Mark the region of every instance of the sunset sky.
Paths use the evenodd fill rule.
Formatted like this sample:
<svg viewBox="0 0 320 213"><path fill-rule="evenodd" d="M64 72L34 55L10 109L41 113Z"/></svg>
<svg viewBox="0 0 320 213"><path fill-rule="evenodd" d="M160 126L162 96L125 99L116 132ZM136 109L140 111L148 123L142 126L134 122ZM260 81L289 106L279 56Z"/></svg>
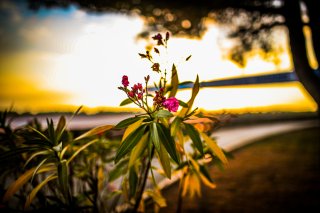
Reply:
<svg viewBox="0 0 320 213"><path fill-rule="evenodd" d="M95 112L99 110L124 110L117 108L126 95L116 88L121 85L121 77L126 74L132 83L143 82L143 77L150 74L151 80L158 81L157 75L151 71L150 64L140 58L138 53L145 52L145 47L150 44L150 40L138 39L137 35L144 29L144 20L138 16L129 16L118 13L112 13L97 15L85 13L74 6L64 10L60 9L41 9L36 12L29 11L23 1L0 1L0 8L0 111L13 106L16 111L23 112L70 111L83 104L88 112ZM292 68L287 38L284 29L277 29L279 46L277 62L264 60L259 50L249 55L247 67L241 68L227 58L224 49L232 47L232 43L223 38L227 35L224 29L211 20L207 20L206 24L208 29L201 39L193 39L186 37L172 37L169 41L169 47L161 65L167 66L169 70L174 62L177 66L180 81L193 81L198 73L201 81L239 77L271 73L290 72ZM249 112L284 111L315 111L317 107L315 103L299 82L292 82L263 85L235 86L202 89L199 94L194 105L200 108L211 111ZM190 95L190 90L181 90L176 96L186 102ZM192 55L190 61L185 62L185 57Z"/></svg>

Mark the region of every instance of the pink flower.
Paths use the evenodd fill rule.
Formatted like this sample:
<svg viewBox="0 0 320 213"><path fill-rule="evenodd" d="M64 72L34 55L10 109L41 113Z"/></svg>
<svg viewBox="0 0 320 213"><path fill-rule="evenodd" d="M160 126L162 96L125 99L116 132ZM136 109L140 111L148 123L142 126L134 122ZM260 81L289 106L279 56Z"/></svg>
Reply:
<svg viewBox="0 0 320 213"><path fill-rule="evenodd" d="M175 97L171 97L167 99L163 102L163 106L171 112L176 112L178 110L179 104L179 102Z"/></svg>
<svg viewBox="0 0 320 213"><path fill-rule="evenodd" d="M143 93L141 92L142 93L138 93L137 97L139 98L137 99L142 99L143 97Z"/></svg>
<svg viewBox="0 0 320 213"><path fill-rule="evenodd" d="M125 88L126 87L129 85L128 76L124 75L123 74L122 80L122 84Z"/></svg>
<svg viewBox="0 0 320 213"><path fill-rule="evenodd" d="M129 97L134 98L135 94L133 91L129 91L128 94Z"/></svg>
<svg viewBox="0 0 320 213"><path fill-rule="evenodd" d="M135 92L135 94L138 90L142 91L143 87L142 89L142 84L140 83L136 84L135 83L133 87L131 87L133 92Z"/></svg>

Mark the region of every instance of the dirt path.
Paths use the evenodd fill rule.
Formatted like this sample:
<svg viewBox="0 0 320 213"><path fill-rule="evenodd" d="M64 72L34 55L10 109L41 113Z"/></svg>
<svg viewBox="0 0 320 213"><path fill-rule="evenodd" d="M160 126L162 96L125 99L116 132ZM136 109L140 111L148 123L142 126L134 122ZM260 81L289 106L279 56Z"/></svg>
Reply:
<svg viewBox="0 0 320 213"><path fill-rule="evenodd" d="M235 158L230 160L229 166L223 172L213 167L210 172L215 180L217 185L217 189L213 190L202 186L202 197L191 200L185 199L183 203L183 212L246 212L270 213L281 212L320 212L320 131L316 128L301 130L266 138L231 152ZM175 184L164 190L163 194L167 199L168 207L162 209L161 213L176 212L178 185Z"/></svg>

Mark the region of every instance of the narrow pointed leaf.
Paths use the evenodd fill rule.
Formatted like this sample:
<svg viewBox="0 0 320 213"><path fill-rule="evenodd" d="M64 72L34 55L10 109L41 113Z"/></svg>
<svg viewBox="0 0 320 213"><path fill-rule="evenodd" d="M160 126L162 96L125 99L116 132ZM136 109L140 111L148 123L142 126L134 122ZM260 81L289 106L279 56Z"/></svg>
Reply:
<svg viewBox="0 0 320 213"><path fill-rule="evenodd" d="M176 95L178 88L179 83L177 69L176 71L176 67L173 63L172 69L171 82L171 86L172 88L169 94L169 97L174 97Z"/></svg>
<svg viewBox="0 0 320 213"><path fill-rule="evenodd" d="M125 174L126 172L127 174L128 163L128 159L124 159L114 166L114 168L110 171L108 175L109 175L108 181L111 182L119 178L120 176Z"/></svg>
<svg viewBox="0 0 320 213"><path fill-rule="evenodd" d="M30 168L32 169L27 170L24 174L20 175L18 179L11 184L8 188L4 196L3 197L3 201L5 202L9 200L23 185L29 181L33 174L35 170L35 168ZM48 166L43 168L42 168L37 172L40 173L50 171L54 171L55 169L56 168L52 166Z"/></svg>
<svg viewBox="0 0 320 213"><path fill-rule="evenodd" d="M131 168L135 163L138 158L141 157L141 156L146 148L147 148L148 142L148 140L149 134L144 134L141 139L138 143L133 149L130 155L129 164L129 168Z"/></svg>
<svg viewBox="0 0 320 213"><path fill-rule="evenodd" d="M25 209L29 208L29 207L33 200L36 195L40 189L50 181L55 179L57 178L56 174L52 174L49 176L34 188L28 196L26 200L25 207Z"/></svg>
<svg viewBox="0 0 320 213"><path fill-rule="evenodd" d="M140 140L144 134L146 127L146 125L143 125L139 127L134 131L129 134L121 144L117 151L115 159L115 163L116 163L124 156L134 148L135 146Z"/></svg>
<svg viewBox="0 0 320 213"><path fill-rule="evenodd" d="M128 98L124 100L120 103L120 106L124 106L132 103L134 102L130 99Z"/></svg>
<svg viewBox="0 0 320 213"><path fill-rule="evenodd" d="M200 165L200 171L202 175L204 175L205 178L209 180L208 181L212 182L213 184L213 181L208 171L204 165Z"/></svg>
<svg viewBox="0 0 320 213"><path fill-rule="evenodd" d="M136 122L142 118L140 117L131 117L126 119L125 119L118 123L115 127L115 128L120 129L120 128L124 128Z"/></svg>
<svg viewBox="0 0 320 213"><path fill-rule="evenodd" d="M47 126L48 136L49 140L54 144L52 145L57 145L56 142L57 144L56 137L54 128L54 124L52 119L48 120L50 119L47 119L47 124L48 128Z"/></svg>
<svg viewBox="0 0 320 213"><path fill-rule="evenodd" d="M177 118L176 116L171 124L170 131L171 136L173 136L173 138L176 134L176 132L180 129L181 121L182 123L182 118L177 116Z"/></svg>
<svg viewBox="0 0 320 213"><path fill-rule="evenodd" d="M60 139L66 127L66 121L65 116L61 116L58 122L56 129L57 141L59 142Z"/></svg>
<svg viewBox="0 0 320 213"><path fill-rule="evenodd" d="M69 201L69 190L68 173L68 167L67 162L66 160L62 160L58 165L58 175L60 188L67 201Z"/></svg>
<svg viewBox="0 0 320 213"><path fill-rule="evenodd" d="M46 158L42 160L37 166L34 171L32 175L31 182L33 181L34 177L37 173L40 168L48 159L49 158Z"/></svg>
<svg viewBox="0 0 320 213"><path fill-rule="evenodd" d="M29 128L33 131L37 133L41 138L47 141L51 144L52 144L52 143L48 137L43 134L43 133L36 129L30 126Z"/></svg>
<svg viewBox="0 0 320 213"><path fill-rule="evenodd" d="M95 139L93 140L89 142L88 142L79 148L77 150L67 161L67 163L70 163L78 154L89 146L93 144L94 143L98 142L99 140L97 139Z"/></svg>
<svg viewBox="0 0 320 213"><path fill-rule="evenodd" d="M32 176L35 169L36 168L33 168L27 171L23 174L14 182L10 185L5 194L3 198L4 203L5 202L9 200L25 183L27 183Z"/></svg>
<svg viewBox="0 0 320 213"><path fill-rule="evenodd" d="M190 137L194 145L198 150L202 155L203 153L203 149L202 142L200 138L199 132L190 124L184 123L186 130L187 133Z"/></svg>
<svg viewBox="0 0 320 213"><path fill-rule="evenodd" d="M190 99L187 103L188 107L186 107L182 108L179 114L180 117L184 117L192 107L194 101L199 91L200 87L199 78L197 74L196 80L193 86L191 98Z"/></svg>
<svg viewBox="0 0 320 213"><path fill-rule="evenodd" d="M168 153L165 148L163 144L161 144L160 151L158 152L160 160L161 165L166 175L170 180L171 178L171 170L170 161Z"/></svg>
<svg viewBox="0 0 320 213"><path fill-rule="evenodd" d="M166 199L161 195L161 191L159 190L147 190L146 193L148 195L151 197L152 197L153 201L158 205L159 205L160 208L166 207L167 206Z"/></svg>
<svg viewBox="0 0 320 213"><path fill-rule="evenodd" d="M129 173L129 189L130 197L133 197L135 194L137 186L138 181L138 177L134 167L131 167Z"/></svg>
<svg viewBox="0 0 320 213"><path fill-rule="evenodd" d="M140 119L128 126L123 135L121 142L122 143L127 137L129 135L133 132L139 127L140 127L143 121L143 118L140 118Z"/></svg>
<svg viewBox="0 0 320 213"><path fill-rule="evenodd" d="M199 175L201 179L204 184L212 189L216 188L216 184L214 183L213 183L206 178L208 177L205 177L201 172Z"/></svg>
<svg viewBox="0 0 320 213"><path fill-rule="evenodd" d="M168 129L164 126L161 124L157 124L157 127L159 135L161 142L164 146L171 157L177 164L180 164L180 161L176 151L175 144L175 143L172 137L171 137L169 129Z"/></svg>
<svg viewBox="0 0 320 213"><path fill-rule="evenodd" d="M215 140L211 138L204 133L201 133L201 135L202 137L209 147L213 152L221 161L222 162L227 165L228 161L225 155L221 149L217 144Z"/></svg>
<svg viewBox="0 0 320 213"><path fill-rule="evenodd" d="M89 137L101 134L113 128L115 126L111 125L103 125L105 126L100 126L92 129L86 132L75 139L75 141L78 140Z"/></svg>
<svg viewBox="0 0 320 213"><path fill-rule="evenodd" d="M159 112L158 110L156 114L155 112L155 117L160 118L166 118L173 117L173 114L167 110L159 110Z"/></svg>
<svg viewBox="0 0 320 213"><path fill-rule="evenodd" d="M34 153L29 157L24 165L24 167L26 167L32 159L33 159L38 156L43 155L47 155L51 153L53 151L47 150L43 150L45 151L41 151Z"/></svg>
<svg viewBox="0 0 320 213"><path fill-rule="evenodd" d="M11 150L1 153L0 158L0 163L8 161L12 158L16 157L16 156L26 152L30 152L39 150L39 148L38 147L34 147L28 146L30 147L22 147Z"/></svg>
<svg viewBox="0 0 320 213"><path fill-rule="evenodd" d="M98 189L99 191L103 190L104 183L105 179L105 176L103 166L99 166L98 171L97 180L98 184L96 185L98 185Z"/></svg>
<svg viewBox="0 0 320 213"><path fill-rule="evenodd" d="M179 101L179 105L186 108L188 107L188 104L180 100L177 101Z"/></svg>
<svg viewBox="0 0 320 213"><path fill-rule="evenodd" d="M157 126L157 123L153 122L150 125L150 132L152 141L157 151L160 152L160 142L161 144L160 140Z"/></svg>

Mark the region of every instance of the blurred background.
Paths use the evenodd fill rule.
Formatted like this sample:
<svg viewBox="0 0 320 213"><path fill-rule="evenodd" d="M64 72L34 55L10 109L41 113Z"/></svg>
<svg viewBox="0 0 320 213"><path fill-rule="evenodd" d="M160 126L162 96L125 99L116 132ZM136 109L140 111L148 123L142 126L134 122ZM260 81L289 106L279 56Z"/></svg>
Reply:
<svg viewBox="0 0 320 213"><path fill-rule="evenodd" d="M161 48L161 65L170 73L173 62L177 68L180 82L189 82L178 89L177 98L185 102L190 98L192 83L199 74L201 89L193 105L201 111L217 115L225 126L212 134L223 149L230 153L230 163L225 171L210 169L217 183L217 190L203 190L205 196L194 201L184 200L184 210L192 212L319 212L320 184L320 144L319 126L320 82L319 66L320 50L320 16L317 0L107 0L0 0L0 112L10 110L15 119L9 124L14 129L29 123L35 117L44 124L47 116L57 122L61 114L70 116L82 105L82 114L76 116L68 126L75 134L98 125L115 124L139 111L135 105L118 106L126 97L120 89L122 75L127 75L131 85L144 82L144 76L151 75L150 82L158 81L157 73L153 72L150 63L138 56L155 44L151 37L158 33L170 33L167 52ZM177 200L178 184L174 185L163 193L168 202L168 207L162 212L175 212ZM122 133L116 130L107 137L120 138ZM5 116L0 116L4 128ZM209 129L216 126L203 126Z"/></svg>
<svg viewBox="0 0 320 213"><path fill-rule="evenodd" d="M177 67L180 82L194 81L198 73L201 84L201 90L193 106L214 113L230 113L234 114L255 113L278 113L314 115L318 109L319 97L319 74L317 56L319 56L319 41L311 39L319 34L319 22L312 6L314 1L255 0L237 1L231 0L225 1L193 0L181 1L127 0L111 1L107 0L77 1L54 0L38 1L3 0L0 4L0 111L10 108L19 113L74 112L81 104L85 113L89 114L111 112L135 112L136 106L119 107L119 103L127 97L117 87L121 85L121 75L127 75L131 83L143 82L143 77L151 73L151 82L157 80L156 75L152 75L150 64L140 58L138 53L142 53L152 44L151 37L157 33L170 32L170 38L164 63L170 72L173 62ZM178 98L187 102L191 89L187 87L179 89ZM184 61L189 55L193 55L188 62Z"/></svg>

